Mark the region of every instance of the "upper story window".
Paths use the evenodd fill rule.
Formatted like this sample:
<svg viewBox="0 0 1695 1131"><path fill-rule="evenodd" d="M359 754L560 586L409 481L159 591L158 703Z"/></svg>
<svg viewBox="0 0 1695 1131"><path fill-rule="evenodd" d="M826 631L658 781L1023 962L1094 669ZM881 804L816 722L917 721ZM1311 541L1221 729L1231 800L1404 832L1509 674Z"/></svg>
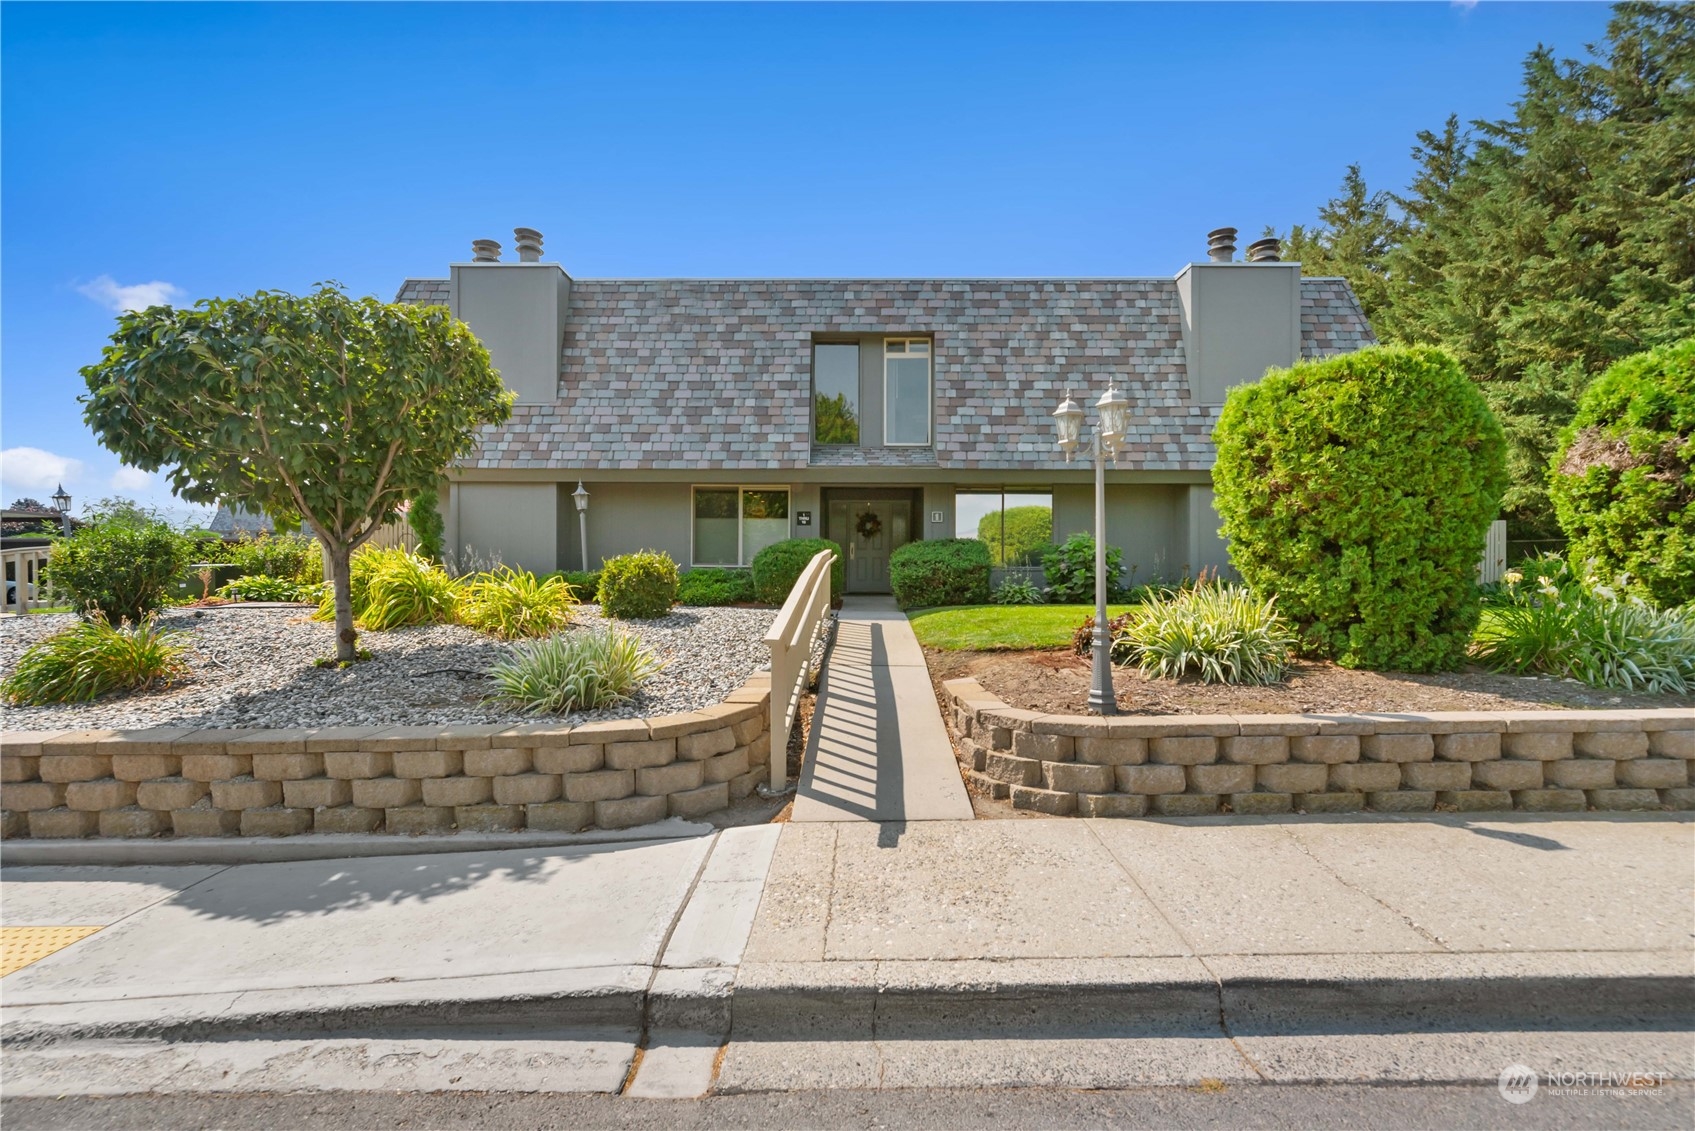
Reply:
<svg viewBox="0 0 1695 1131"><path fill-rule="evenodd" d="M822 343L814 345L814 367L813 438L816 443L853 445L860 443L859 406L860 366L859 344L855 343Z"/></svg>
<svg viewBox="0 0 1695 1131"><path fill-rule="evenodd" d="M931 344L927 338L889 338L884 343L885 444L892 446L923 446L931 443Z"/></svg>

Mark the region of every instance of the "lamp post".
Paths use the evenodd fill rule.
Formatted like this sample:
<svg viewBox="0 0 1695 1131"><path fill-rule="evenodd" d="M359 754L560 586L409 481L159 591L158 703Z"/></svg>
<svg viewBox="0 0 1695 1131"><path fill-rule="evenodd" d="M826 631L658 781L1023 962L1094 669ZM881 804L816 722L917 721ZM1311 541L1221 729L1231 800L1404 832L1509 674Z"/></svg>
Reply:
<svg viewBox="0 0 1695 1131"><path fill-rule="evenodd" d="M68 537L71 535L71 525L70 510L72 499L60 483L56 492L51 498L61 515L61 525L63 534Z"/></svg>
<svg viewBox="0 0 1695 1131"><path fill-rule="evenodd" d="M1095 483L1094 511L1095 545L1095 614L1092 641L1092 675L1087 706L1101 715L1116 715L1116 698L1113 683L1108 633L1105 522L1105 461L1116 456L1127 430L1128 402L1109 381L1109 389L1097 400L1098 421L1089 445L1094 461ZM1054 414L1058 443L1069 463L1083 445L1082 430L1085 412L1068 394Z"/></svg>
<svg viewBox="0 0 1695 1131"><path fill-rule="evenodd" d="M580 480L571 496L575 505L579 520L579 528L582 563L582 569L584 573L589 572L589 555L586 530L586 512L589 498L589 494Z"/></svg>

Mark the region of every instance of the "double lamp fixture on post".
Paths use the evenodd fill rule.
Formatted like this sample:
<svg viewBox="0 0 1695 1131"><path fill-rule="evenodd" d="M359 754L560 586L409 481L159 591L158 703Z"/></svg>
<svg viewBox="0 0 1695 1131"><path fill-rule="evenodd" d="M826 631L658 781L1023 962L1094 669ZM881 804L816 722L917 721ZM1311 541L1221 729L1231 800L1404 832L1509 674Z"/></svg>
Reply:
<svg viewBox="0 0 1695 1131"><path fill-rule="evenodd" d="M1128 402L1109 380L1109 388L1097 401L1098 420L1089 445L1094 458L1095 486L1094 506L1095 580L1095 614L1092 641L1092 673L1088 704L1090 710L1103 715L1117 714L1110 653L1111 642L1108 635L1105 518L1105 460L1116 457L1126 436L1128 425ZM1068 391L1065 399L1054 413L1058 444L1069 463L1084 444L1082 435L1085 412L1071 397Z"/></svg>

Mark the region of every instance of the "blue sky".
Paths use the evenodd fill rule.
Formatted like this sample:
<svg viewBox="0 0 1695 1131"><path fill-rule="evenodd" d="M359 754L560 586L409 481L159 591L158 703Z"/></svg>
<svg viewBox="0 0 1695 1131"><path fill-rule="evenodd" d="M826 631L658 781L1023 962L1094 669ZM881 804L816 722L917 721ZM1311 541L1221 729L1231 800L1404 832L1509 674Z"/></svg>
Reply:
<svg viewBox="0 0 1695 1131"><path fill-rule="evenodd" d="M1465 119L1502 116L1518 90L1522 57L1540 41L1571 57L1602 37L1608 9L1590 4L1033 5L4 4L0 21L0 501L48 494L60 477L80 502L115 493L169 503L159 479L119 467L80 423L78 367L97 359L118 305L300 288L328 278L389 299L405 276L442 276L478 236L510 241L518 224L544 231L548 255L577 277L1165 275L1203 254L1206 229L1306 223L1355 161L1375 188L1405 184L1414 134L1456 112Z"/></svg>

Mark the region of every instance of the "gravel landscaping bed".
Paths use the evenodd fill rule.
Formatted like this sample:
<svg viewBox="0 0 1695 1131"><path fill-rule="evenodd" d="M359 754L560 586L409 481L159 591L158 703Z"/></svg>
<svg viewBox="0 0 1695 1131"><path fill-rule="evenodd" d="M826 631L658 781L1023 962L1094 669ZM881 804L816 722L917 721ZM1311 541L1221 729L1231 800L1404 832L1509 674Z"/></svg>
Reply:
<svg viewBox="0 0 1695 1131"><path fill-rule="evenodd" d="M334 655L334 625L310 620L308 607L174 609L162 614L161 624L190 634L189 678L165 690L104 698L88 704L0 708L0 727L9 730L178 726L215 727L279 727L398 724L468 724L537 721L538 717L482 702L492 689L482 673L512 646L458 625L421 626L360 635L376 659L342 670L313 668L314 659ZM626 705L563 717L568 722L668 714L718 703L770 659L762 640L776 614L772 609L678 608L662 619L622 623L666 663ZM71 614L15 616L0 620L0 670L9 671L25 647L73 623ZM572 631L608 625L594 605L579 606Z"/></svg>

